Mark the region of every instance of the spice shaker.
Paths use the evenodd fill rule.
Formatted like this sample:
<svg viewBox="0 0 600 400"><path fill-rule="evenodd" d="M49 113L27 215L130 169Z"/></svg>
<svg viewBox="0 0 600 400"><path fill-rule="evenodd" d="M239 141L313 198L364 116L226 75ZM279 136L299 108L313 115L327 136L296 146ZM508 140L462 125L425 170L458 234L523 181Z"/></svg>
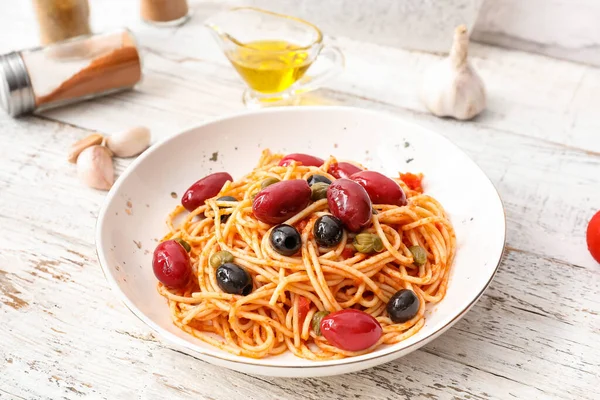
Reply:
<svg viewBox="0 0 600 400"><path fill-rule="evenodd" d="M0 104L8 114L14 116L47 109L104 95L133 87L142 79L141 58L133 35L128 29L121 29L113 32L83 36L46 46L0 55Z"/></svg>
<svg viewBox="0 0 600 400"><path fill-rule="evenodd" d="M157 26L177 26L186 22L189 18L189 9L187 0L140 0L140 13L143 20L148 23Z"/></svg>
<svg viewBox="0 0 600 400"><path fill-rule="evenodd" d="M39 25L41 44L48 44L91 33L89 22L89 7L88 0L32 0Z"/></svg>

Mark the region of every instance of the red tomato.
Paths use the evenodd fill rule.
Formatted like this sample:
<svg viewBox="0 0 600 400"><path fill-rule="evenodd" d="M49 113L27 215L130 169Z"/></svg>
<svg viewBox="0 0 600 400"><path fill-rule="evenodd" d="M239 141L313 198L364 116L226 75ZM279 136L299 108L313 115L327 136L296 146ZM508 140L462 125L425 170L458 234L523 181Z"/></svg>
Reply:
<svg viewBox="0 0 600 400"><path fill-rule="evenodd" d="M362 169L355 165L347 162L340 162L338 163L334 163L329 166L328 173L332 175L338 179L343 178L348 178L352 175L358 172L362 171Z"/></svg>
<svg viewBox="0 0 600 400"><path fill-rule="evenodd" d="M299 296L298 301L299 326L302 326L306 317L306 316L309 311L311 307L311 301L302 296Z"/></svg>
<svg viewBox="0 0 600 400"><path fill-rule="evenodd" d="M382 335L382 328L377 320L372 316L362 311L354 309L346 309L331 313L322 319L320 327L323 336L334 346L347 351L359 351L364 350L374 345L379 340Z"/></svg>
<svg viewBox="0 0 600 400"><path fill-rule="evenodd" d="M308 222L308 219L302 219L304 220L300 220L295 226L298 231L298 232L302 233L302 232L306 226Z"/></svg>
<svg viewBox="0 0 600 400"><path fill-rule="evenodd" d="M174 240L168 240L159 244L154 251L152 264L154 273L157 279L166 286L171 287L176 289L185 287L189 280L191 273L191 264L189 255L180 243Z"/></svg>
<svg viewBox="0 0 600 400"><path fill-rule="evenodd" d="M290 165L291 161L295 161L305 166L312 166L319 167L324 164L324 160L320 158L305 154L297 153L293 153L287 155L281 159L278 165L281 166L285 166Z"/></svg>
<svg viewBox="0 0 600 400"><path fill-rule="evenodd" d="M421 192L423 191L422 186L422 181L423 175L421 174L416 175L411 173L401 173L400 178L410 189Z"/></svg>
<svg viewBox="0 0 600 400"><path fill-rule="evenodd" d="M353 248L345 247L341 254L342 258L345 259L351 258L355 255L355 251Z"/></svg>
<svg viewBox="0 0 600 400"><path fill-rule="evenodd" d="M593 258L600 264L600 210L592 218L589 223L586 236L588 248Z"/></svg>

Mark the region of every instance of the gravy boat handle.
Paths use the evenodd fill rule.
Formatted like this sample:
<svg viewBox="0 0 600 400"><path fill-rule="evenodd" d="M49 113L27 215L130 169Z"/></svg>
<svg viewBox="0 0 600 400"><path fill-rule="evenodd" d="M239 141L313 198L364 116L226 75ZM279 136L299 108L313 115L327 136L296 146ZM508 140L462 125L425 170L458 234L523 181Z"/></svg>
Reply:
<svg viewBox="0 0 600 400"><path fill-rule="evenodd" d="M323 87L326 82L343 72L345 65L345 59L343 54L339 48L335 46L324 44L316 59L308 70L306 75L299 80L290 88L290 92L294 95L310 92Z"/></svg>

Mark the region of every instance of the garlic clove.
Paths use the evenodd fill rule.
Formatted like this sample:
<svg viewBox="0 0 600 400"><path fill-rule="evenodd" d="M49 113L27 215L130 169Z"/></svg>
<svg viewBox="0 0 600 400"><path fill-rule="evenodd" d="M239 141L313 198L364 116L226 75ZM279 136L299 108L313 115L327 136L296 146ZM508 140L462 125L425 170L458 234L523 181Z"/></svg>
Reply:
<svg viewBox="0 0 600 400"><path fill-rule="evenodd" d="M455 29L453 45L449 57L439 62L427 70L423 78L420 96L422 102L434 115L442 117L451 117L461 120L468 120L479 114L486 106L486 96L484 84L480 77L470 64L468 60L468 49L469 39L466 27L462 25Z"/></svg>
<svg viewBox="0 0 600 400"><path fill-rule="evenodd" d="M107 147L107 137L104 137L101 143L99 144L104 147L108 153L110 157L114 157L114 153Z"/></svg>
<svg viewBox="0 0 600 400"><path fill-rule="evenodd" d="M77 171L79 179L85 184L90 187L101 190L109 190L112 186L114 182L114 174L113 161L107 148L100 145L94 145L83 150L77 159Z"/></svg>
<svg viewBox="0 0 600 400"><path fill-rule="evenodd" d="M142 152L149 146L151 138L150 130L147 127L139 126L128 130L112 135L106 139L106 146L113 152L115 156L124 158L138 155Z"/></svg>
<svg viewBox="0 0 600 400"><path fill-rule="evenodd" d="M68 161L71 163L76 163L78 157L81 152L87 148L92 146L101 144L105 138L101 134L95 133L84 138L74 143L71 147L68 154Z"/></svg>

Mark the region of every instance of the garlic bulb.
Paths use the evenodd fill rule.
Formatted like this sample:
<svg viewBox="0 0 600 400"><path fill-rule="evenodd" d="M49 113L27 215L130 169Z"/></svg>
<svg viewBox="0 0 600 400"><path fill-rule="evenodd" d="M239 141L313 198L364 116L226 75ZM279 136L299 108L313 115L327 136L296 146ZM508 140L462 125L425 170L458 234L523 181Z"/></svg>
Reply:
<svg viewBox="0 0 600 400"><path fill-rule="evenodd" d="M112 135L106 139L106 146L118 157L130 157L138 155L146 149L150 145L151 135L149 129L143 126L140 126Z"/></svg>
<svg viewBox="0 0 600 400"><path fill-rule="evenodd" d="M461 120L468 120L479 114L486 107L486 96L483 81L469 63L467 58L469 39L466 27L462 25L455 29L453 45L449 57L430 68L424 75L421 91L421 99L425 106L435 115L441 117L449 116Z"/></svg>
<svg viewBox="0 0 600 400"><path fill-rule="evenodd" d="M77 159L77 170L78 176L83 183L90 187L101 190L109 190L112 186L114 182L114 174L113 161L107 148L100 145L94 145L83 150L79 155Z"/></svg>

